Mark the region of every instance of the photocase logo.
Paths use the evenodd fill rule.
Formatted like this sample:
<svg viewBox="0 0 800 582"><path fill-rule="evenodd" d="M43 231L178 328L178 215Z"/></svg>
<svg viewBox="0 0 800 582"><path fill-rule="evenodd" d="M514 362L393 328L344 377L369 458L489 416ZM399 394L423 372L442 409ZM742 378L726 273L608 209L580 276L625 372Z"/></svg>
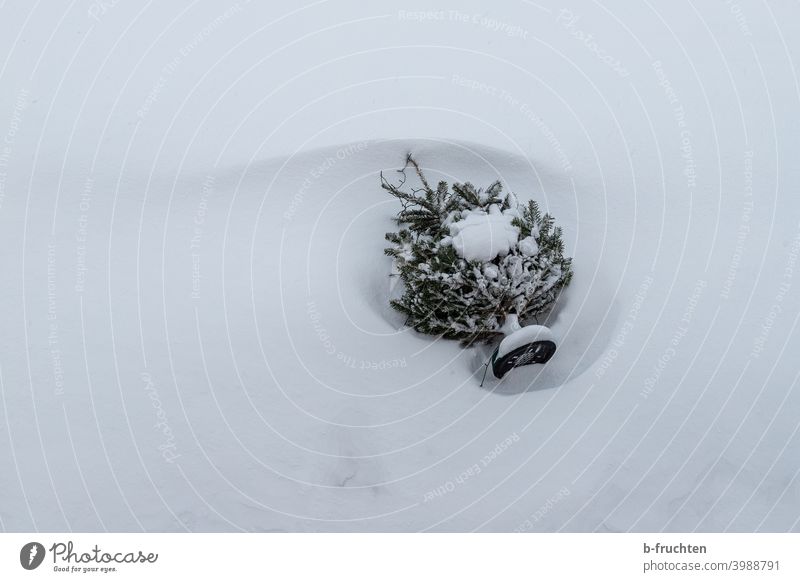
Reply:
<svg viewBox="0 0 800 582"><path fill-rule="evenodd" d="M20 552L20 562L23 568L27 570L33 570L40 566L45 557L45 549L43 545L37 542L29 542L23 546Z"/></svg>

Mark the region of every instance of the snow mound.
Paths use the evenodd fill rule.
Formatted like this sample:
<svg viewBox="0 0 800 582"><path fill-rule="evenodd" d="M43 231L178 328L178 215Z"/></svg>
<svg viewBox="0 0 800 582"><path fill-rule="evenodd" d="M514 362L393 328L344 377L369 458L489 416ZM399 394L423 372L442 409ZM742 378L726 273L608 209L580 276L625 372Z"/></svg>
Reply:
<svg viewBox="0 0 800 582"><path fill-rule="evenodd" d="M534 256L538 253L539 249L538 243L534 236L528 236L521 240L520 240L518 245L521 252L524 256L530 257Z"/></svg>
<svg viewBox="0 0 800 582"><path fill-rule="evenodd" d="M452 237L452 244L458 255L467 260L487 262L498 256L506 256L519 239L519 230L511 223L516 214L510 211L502 211L495 205L491 205L488 213L480 210L469 211L462 220L450 224L450 233Z"/></svg>
<svg viewBox="0 0 800 582"><path fill-rule="evenodd" d="M514 332L503 339L498 348L497 355L498 359L515 350L527 344L539 341L551 341L555 343L554 335L548 327L539 325L528 325Z"/></svg>

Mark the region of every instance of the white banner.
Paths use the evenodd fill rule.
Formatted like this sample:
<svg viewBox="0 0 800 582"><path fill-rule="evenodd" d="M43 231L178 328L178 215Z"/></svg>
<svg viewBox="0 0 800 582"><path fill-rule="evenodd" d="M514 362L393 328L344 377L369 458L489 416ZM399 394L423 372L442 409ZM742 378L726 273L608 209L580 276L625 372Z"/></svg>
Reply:
<svg viewBox="0 0 800 582"><path fill-rule="evenodd" d="M595 580L681 580L704 581L721 580L794 581L800 579L797 556L800 540L799 534L48 534L0 534L0 580L171 580L246 580L405 581L416 581Z"/></svg>

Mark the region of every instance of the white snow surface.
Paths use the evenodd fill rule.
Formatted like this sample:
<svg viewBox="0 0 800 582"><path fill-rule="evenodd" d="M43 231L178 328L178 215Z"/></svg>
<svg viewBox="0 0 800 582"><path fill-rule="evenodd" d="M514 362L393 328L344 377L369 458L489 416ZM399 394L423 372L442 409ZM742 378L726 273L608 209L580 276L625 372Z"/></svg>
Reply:
<svg viewBox="0 0 800 582"><path fill-rule="evenodd" d="M503 338L498 348L497 358L500 358L509 353L527 344L537 341L551 341L555 342L555 338L552 332L548 327L539 325L527 325L517 330Z"/></svg>
<svg viewBox="0 0 800 582"><path fill-rule="evenodd" d="M800 165L799 7L795 2L688 3L571 2L566 8L531 2L444 1L429 18L394 2L251 2L228 5L203 1L158 3L5 3L0 12L0 274L0 529L8 531L787 531L800 529L799 350ZM553 360L477 387L493 345L470 348L414 333L388 305L391 265L383 250L399 204L379 188L379 172L392 179L411 150L434 183L440 179L486 186L498 178L525 203L532 197L561 224L576 275L546 323L560 340Z"/></svg>
<svg viewBox="0 0 800 582"><path fill-rule="evenodd" d="M519 229L511 223L516 214L510 209L502 212L496 205L492 204L487 212L480 210L471 210L460 220L453 222L449 226L453 246L459 256L469 261L476 261L487 262L499 256L505 256L517 243L519 235Z"/></svg>

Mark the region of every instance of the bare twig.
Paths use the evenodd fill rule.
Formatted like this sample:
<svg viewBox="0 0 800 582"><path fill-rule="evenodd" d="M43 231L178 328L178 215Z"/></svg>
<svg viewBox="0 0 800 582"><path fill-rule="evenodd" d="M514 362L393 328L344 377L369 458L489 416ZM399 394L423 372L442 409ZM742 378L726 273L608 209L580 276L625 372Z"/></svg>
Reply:
<svg viewBox="0 0 800 582"><path fill-rule="evenodd" d="M432 194L433 192L416 160L413 158L411 153L407 154L406 166L410 164L414 167L417 174L420 180L424 186L426 191Z"/></svg>

